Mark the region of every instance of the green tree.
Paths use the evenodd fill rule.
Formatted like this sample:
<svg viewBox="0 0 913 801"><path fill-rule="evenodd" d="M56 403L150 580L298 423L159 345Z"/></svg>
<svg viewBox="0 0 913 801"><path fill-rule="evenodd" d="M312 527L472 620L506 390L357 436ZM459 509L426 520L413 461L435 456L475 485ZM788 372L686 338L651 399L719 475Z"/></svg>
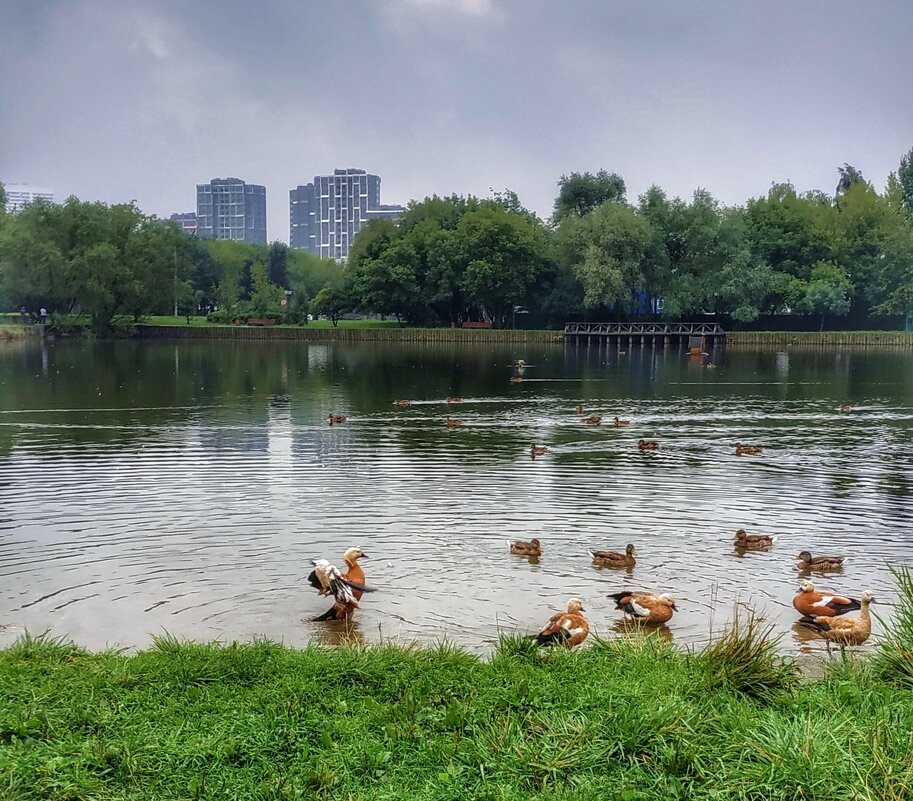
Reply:
<svg viewBox="0 0 913 801"><path fill-rule="evenodd" d="M856 184L866 182L861 172L850 164L846 163L843 166L838 168L839 177L835 192L837 198L846 193L850 188Z"/></svg>
<svg viewBox="0 0 913 801"><path fill-rule="evenodd" d="M282 302L286 297L283 289L270 281L267 274L267 268L260 260L251 265L252 287L249 308L251 315L256 318L270 318L275 319L281 317L283 313Z"/></svg>
<svg viewBox="0 0 913 801"><path fill-rule="evenodd" d="M897 172L897 179L900 185L902 200L902 206L908 217L913 219L913 148L901 158L899 169Z"/></svg>
<svg viewBox="0 0 913 801"><path fill-rule="evenodd" d="M289 249L287 245L280 241L275 241L270 244L268 249L267 264L268 265L267 274L269 281L273 284L285 289L291 289L288 271L288 257Z"/></svg>
<svg viewBox="0 0 913 801"><path fill-rule="evenodd" d="M311 312L316 316L322 316L330 319L335 328L341 316L351 309L351 298L341 285L324 287L316 295L310 305Z"/></svg>
<svg viewBox="0 0 913 801"><path fill-rule="evenodd" d="M584 216L606 202L624 203L626 188L623 178L617 174L601 169L595 175L588 172L581 173L575 172L560 177L558 183L558 194L555 201L552 221L556 224L571 215Z"/></svg>
<svg viewBox="0 0 913 801"><path fill-rule="evenodd" d="M515 305L528 304L534 291L540 284L545 266L545 241L540 228L533 224L527 216L505 210L501 205L493 204L468 213L461 219L456 232L457 249L464 268L462 286L468 298L483 308L496 328L506 327L511 320Z"/></svg>
<svg viewBox="0 0 913 801"><path fill-rule="evenodd" d="M819 330L823 330L825 314L844 315L850 310L850 300L853 290L853 286L845 270L833 262L821 261L813 266L810 277L805 289L805 295L801 309L807 313L816 313L822 315Z"/></svg>

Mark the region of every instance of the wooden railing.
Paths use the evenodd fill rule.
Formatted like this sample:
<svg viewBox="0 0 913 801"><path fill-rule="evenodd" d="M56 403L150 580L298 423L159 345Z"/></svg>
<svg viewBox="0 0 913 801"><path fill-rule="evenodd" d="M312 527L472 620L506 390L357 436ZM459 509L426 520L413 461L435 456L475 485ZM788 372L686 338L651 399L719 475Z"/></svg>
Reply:
<svg viewBox="0 0 913 801"><path fill-rule="evenodd" d="M594 323L573 322L565 324L564 335L621 336L639 336L643 335L662 336L719 336L725 333L718 323L649 323L607 322Z"/></svg>

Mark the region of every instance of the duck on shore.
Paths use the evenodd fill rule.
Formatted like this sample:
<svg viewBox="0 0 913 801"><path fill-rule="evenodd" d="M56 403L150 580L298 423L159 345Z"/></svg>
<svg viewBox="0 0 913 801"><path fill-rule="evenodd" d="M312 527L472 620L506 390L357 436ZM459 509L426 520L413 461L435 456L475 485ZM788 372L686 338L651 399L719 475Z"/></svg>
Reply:
<svg viewBox="0 0 913 801"><path fill-rule="evenodd" d="M616 600L616 608L621 610L639 623L663 624L669 621L677 609L674 597L666 593L658 594L643 592L619 592L607 596Z"/></svg>
<svg viewBox="0 0 913 801"><path fill-rule="evenodd" d="M825 555L813 557L809 551L804 550L795 557L798 568L808 570L841 570L846 559L845 557L833 556L827 556Z"/></svg>
<svg viewBox="0 0 913 801"><path fill-rule="evenodd" d="M734 538L735 548L739 550L762 550L771 547L777 540L777 536L763 535L748 535L745 529L740 528L736 533Z"/></svg>
<svg viewBox="0 0 913 801"><path fill-rule="evenodd" d="M861 602L856 599L831 593L817 592L811 581L804 581L800 586L799 591L793 599L793 606L803 617L813 619L820 617L835 617L861 608Z"/></svg>
<svg viewBox="0 0 913 801"><path fill-rule="evenodd" d="M624 553L609 551L588 551L595 565L605 567L623 567L628 568L636 566L635 549L632 544L628 544L625 549Z"/></svg>
<svg viewBox="0 0 913 801"><path fill-rule="evenodd" d="M517 555L538 557L541 556L542 551L540 542L536 537L529 541L515 540L507 540L511 553Z"/></svg>
<svg viewBox="0 0 913 801"><path fill-rule="evenodd" d="M874 593L870 590L866 590L862 595L859 602L860 613L858 617L852 618L837 618L821 615L809 619L803 618L799 624L815 631L826 640L830 652L830 643L837 643L842 649L847 646L854 646L863 644L871 636L871 621L869 609L869 604L875 602Z"/></svg>
<svg viewBox="0 0 913 801"><path fill-rule="evenodd" d="M589 632L589 623L582 613L585 611L581 600L577 598L571 598L568 602L565 612L560 612L552 616L538 634L529 636L540 646L549 647L559 645L569 649L578 645L585 640Z"/></svg>

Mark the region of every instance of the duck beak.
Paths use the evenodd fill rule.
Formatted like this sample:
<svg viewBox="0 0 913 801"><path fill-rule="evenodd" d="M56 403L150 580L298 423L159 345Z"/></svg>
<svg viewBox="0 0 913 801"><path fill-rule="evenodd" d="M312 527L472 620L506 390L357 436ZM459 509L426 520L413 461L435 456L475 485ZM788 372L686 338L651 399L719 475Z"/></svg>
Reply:
<svg viewBox="0 0 913 801"><path fill-rule="evenodd" d="M362 552L359 558L363 558L365 559L369 558L367 554L363 552Z"/></svg>
<svg viewBox="0 0 913 801"><path fill-rule="evenodd" d="M674 611L678 611L678 608L676 604L672 604L671 607L673 610Z"/></svg>

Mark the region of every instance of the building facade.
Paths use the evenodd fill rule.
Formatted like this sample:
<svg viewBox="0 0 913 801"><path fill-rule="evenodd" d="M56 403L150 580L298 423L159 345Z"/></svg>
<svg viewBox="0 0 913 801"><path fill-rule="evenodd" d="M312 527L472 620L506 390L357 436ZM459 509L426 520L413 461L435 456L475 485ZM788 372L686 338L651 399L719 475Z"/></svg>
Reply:
<svg viewBox="0 0 913 801"><path fill-rule="evenodd" d="M212 179L209 183L197 184L196 232L199 237L216 239L240 241L258 244L267 244L266 215L266 188L261 185L248 184L238 178Z"/></svg>
<svg viewBox="0 0 913 801"><path fill-rule="evenodd" d="M192 211L187 213L175 213L169 216L169 220L176 222L184 233L191 235L197 235L197 214Z"/></svg>
<svg viewBox="0 0 913 801"><path fill-rule="evenodd" d="M11 183L4 186L6 197L5 209L9 214L20 210L30 203L39 199L54 203L54 194L52 190L46 188L42 188L20 183Z"/></svg>
<svg viewBox="0 0 913 801"><path fill-rule="evenodd" d="M380 204L380 177L359 169L336 169L332 175L314 177L313 182L290 190L290 247L308 250L318 256L339 261L347 258L351 245L361 228L373 219L396 219L405 209L401 206Z"/></svg>

